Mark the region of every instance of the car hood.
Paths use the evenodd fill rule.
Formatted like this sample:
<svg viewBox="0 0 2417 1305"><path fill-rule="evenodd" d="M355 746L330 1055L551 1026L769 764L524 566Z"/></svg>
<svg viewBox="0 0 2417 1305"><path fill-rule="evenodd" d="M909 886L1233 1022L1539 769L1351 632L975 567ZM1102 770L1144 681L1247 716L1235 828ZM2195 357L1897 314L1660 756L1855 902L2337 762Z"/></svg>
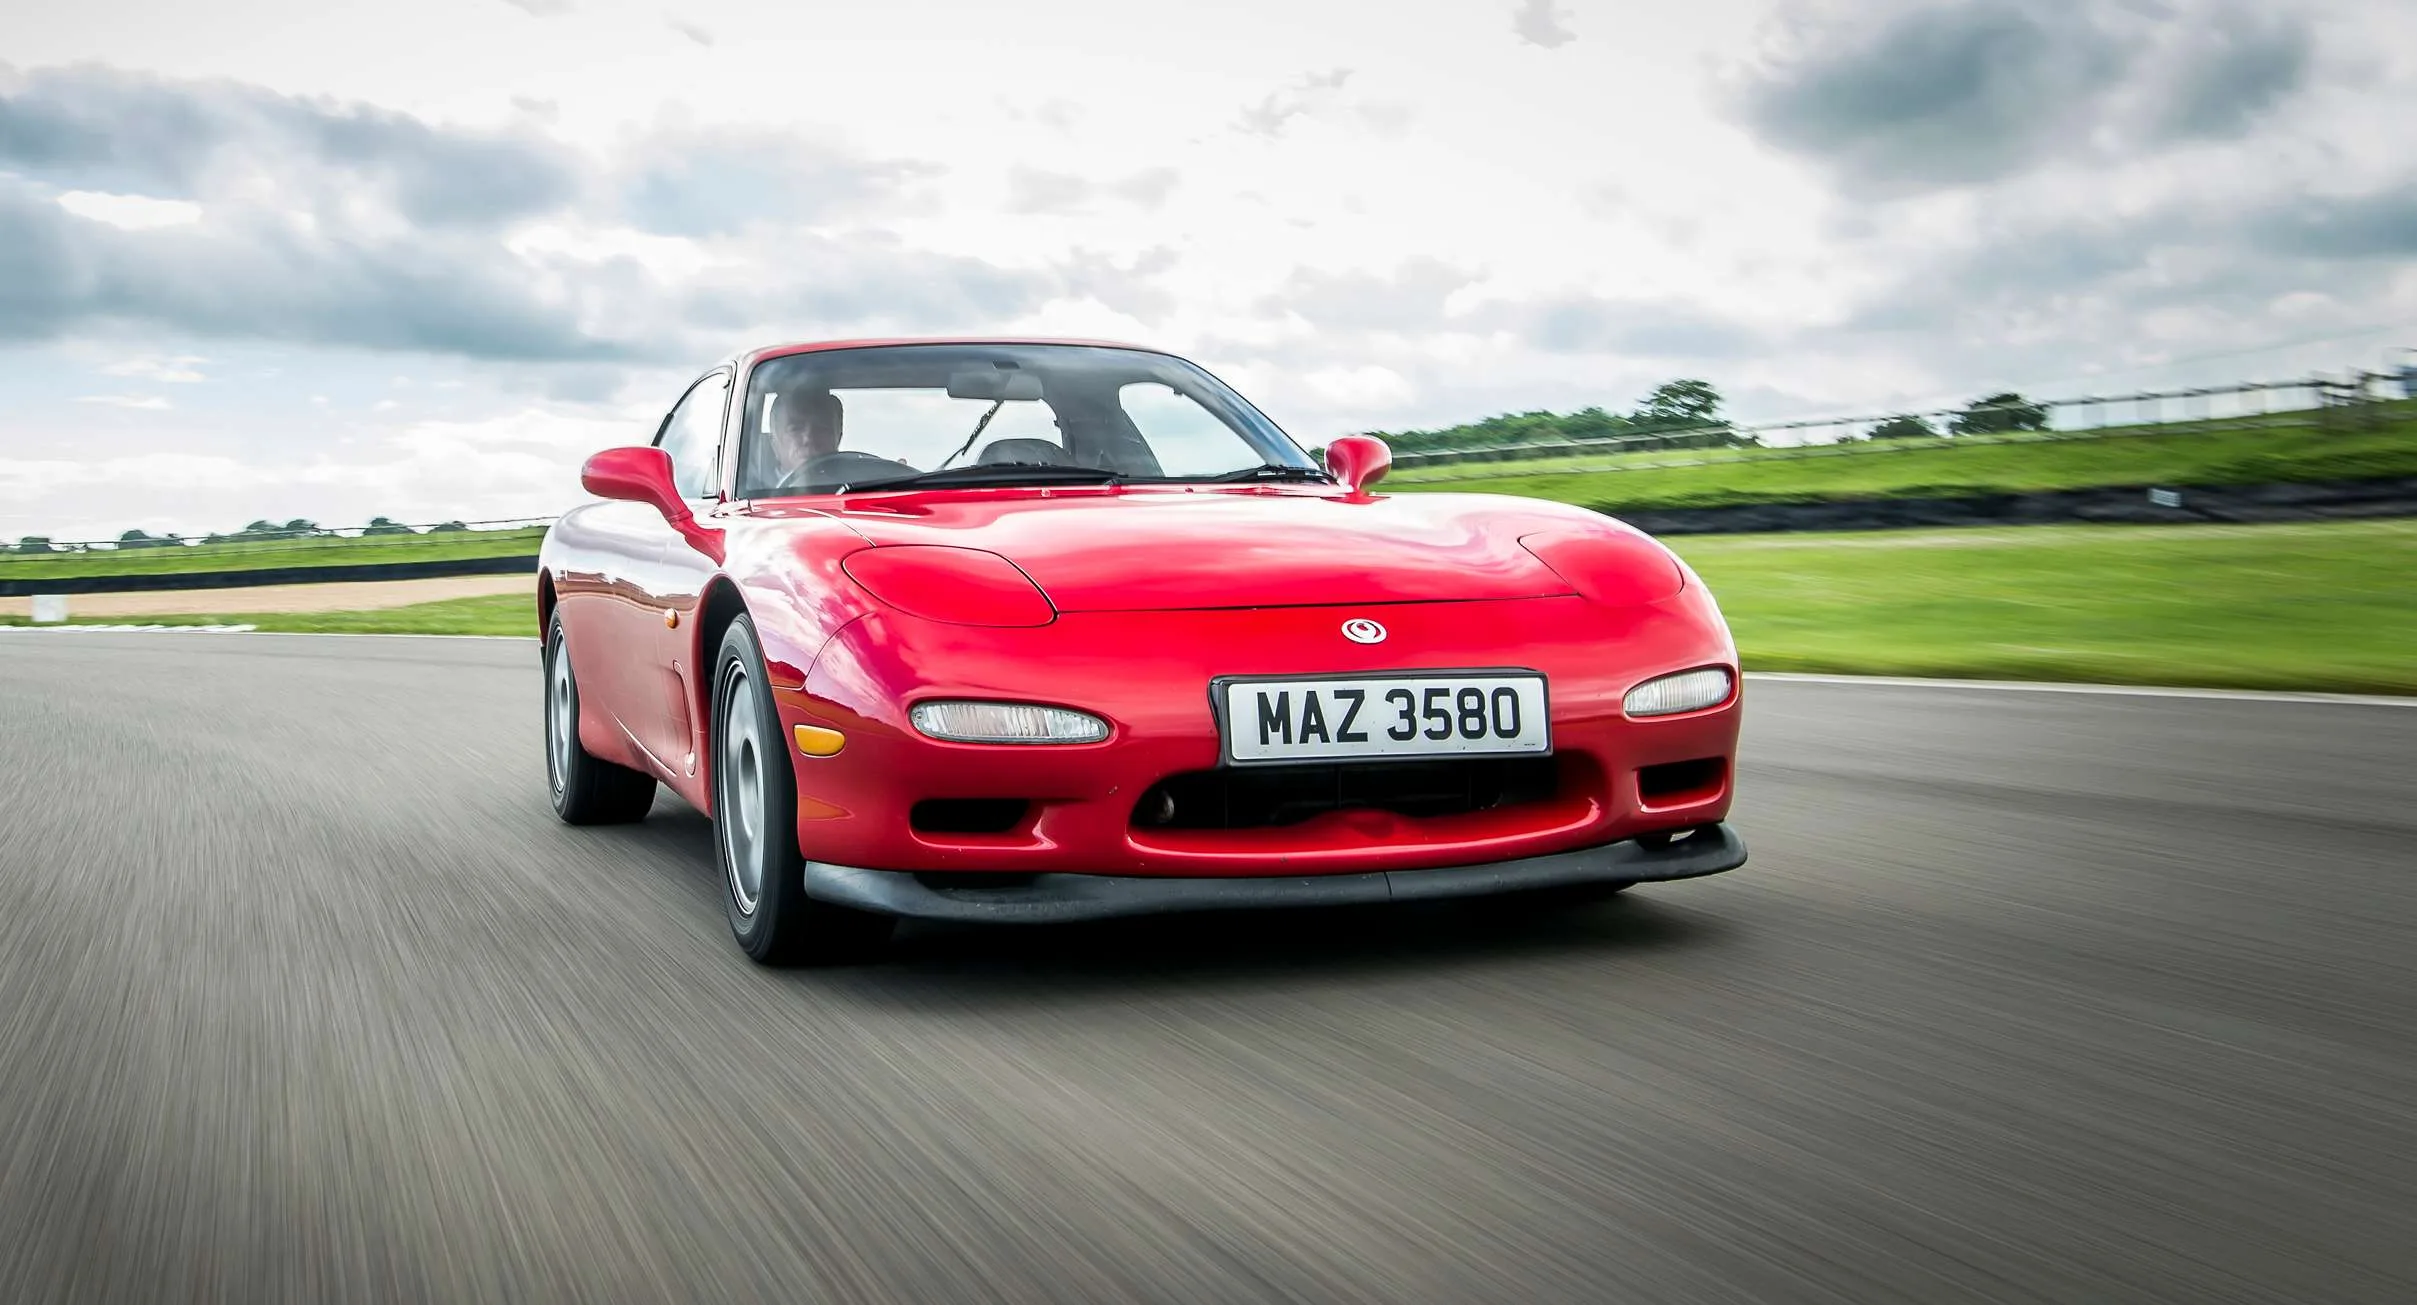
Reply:
<svg viewBox="0 0 2417 1305"><path fill-rule="evenodd" d="M1568 509L1516 500L1452 494L1351 497L1296 489L1105 490L1085 488L855 498L833 514L875 545L945 545L985 550L1008 558L1036 582L1062 612L1157 610L1503 599L1567 595L1575 590L1518 542L1524 532L1569 524Z"/></svg>

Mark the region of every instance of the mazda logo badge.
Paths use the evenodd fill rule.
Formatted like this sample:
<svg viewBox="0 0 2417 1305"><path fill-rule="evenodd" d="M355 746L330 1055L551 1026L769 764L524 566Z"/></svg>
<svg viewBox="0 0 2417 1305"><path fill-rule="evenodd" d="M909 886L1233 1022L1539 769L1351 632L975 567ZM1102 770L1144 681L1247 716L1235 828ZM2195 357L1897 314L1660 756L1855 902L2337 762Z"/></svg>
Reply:
<svg viewBox="0 0 2417 1305"><path fill-rule="evenodd" d="M1341 628L1345 637L1353 642L1361 644L1375 644L1384 641L1388 635L1384 626L1372 620L1354 619L1344 623Z"/></svg>

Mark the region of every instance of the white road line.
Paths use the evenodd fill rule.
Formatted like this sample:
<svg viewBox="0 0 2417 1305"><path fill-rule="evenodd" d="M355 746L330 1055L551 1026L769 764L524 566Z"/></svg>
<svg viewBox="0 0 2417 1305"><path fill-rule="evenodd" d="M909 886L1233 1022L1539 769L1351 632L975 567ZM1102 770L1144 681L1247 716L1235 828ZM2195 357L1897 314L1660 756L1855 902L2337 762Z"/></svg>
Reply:
<svg viewBox="0 0 2417 1305"><path fill-rule="evenodd" d="M2041 681L1982 680L1802 673L1746 672L1746 680L1862 687L1895 687L1962 691L1967 690L2033 692L2317 704L2417 707L2417 697L2401 696L2149 686Z"/></svg>
<svg viewBox="0 0 2417 1305"><path fill-rule="evenodd" d="M0 626L0 630L24 630L42 632L140 632L209 633L254 633L259 631L251 624L187 625L130 623L74 623L19 626Z"/></svg>

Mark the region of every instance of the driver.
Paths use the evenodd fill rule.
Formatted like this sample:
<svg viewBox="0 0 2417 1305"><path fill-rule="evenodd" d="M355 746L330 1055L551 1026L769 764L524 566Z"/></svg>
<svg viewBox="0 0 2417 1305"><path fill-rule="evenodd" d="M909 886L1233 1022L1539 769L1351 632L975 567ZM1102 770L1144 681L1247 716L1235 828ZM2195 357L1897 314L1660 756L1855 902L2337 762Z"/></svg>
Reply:
<svg viewBox="0 0 2417 1305"><path fill-rule="evenodd" d="M799 482L802 471L816 460L836 452L842 440L844 415L843 403L828 391L809 391L786 396L787 401L775 406L773 449L780 469L779 480L783 483Z"/></svg>

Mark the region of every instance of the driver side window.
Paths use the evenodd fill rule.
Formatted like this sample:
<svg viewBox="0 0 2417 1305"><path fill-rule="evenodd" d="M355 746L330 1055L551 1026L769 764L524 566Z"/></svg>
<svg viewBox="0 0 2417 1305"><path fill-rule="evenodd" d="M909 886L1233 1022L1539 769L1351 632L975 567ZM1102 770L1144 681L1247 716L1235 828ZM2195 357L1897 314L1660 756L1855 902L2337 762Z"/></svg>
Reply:
<svg viewBox="0 0 2417 1305"><path fill-rule="evenodd" d="M701 380L674 408L657 443L671 458L675 483L683 498L712 498L716 492L716 464L731 377L724 371Z"/></svg>

